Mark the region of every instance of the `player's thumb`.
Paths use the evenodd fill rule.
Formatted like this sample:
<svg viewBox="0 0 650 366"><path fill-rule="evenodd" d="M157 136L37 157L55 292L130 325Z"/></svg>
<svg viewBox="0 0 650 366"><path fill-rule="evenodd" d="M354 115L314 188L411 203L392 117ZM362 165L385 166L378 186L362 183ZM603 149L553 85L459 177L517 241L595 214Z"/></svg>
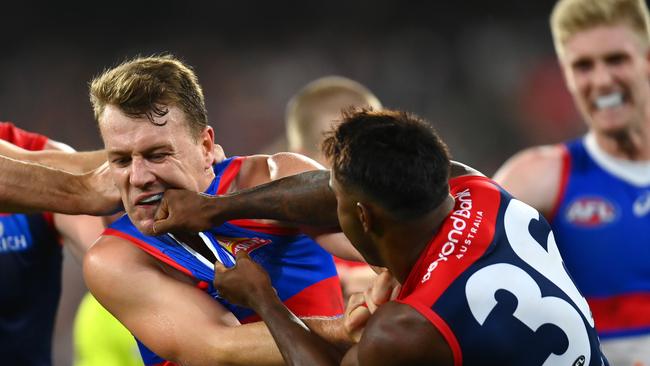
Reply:
<svg viewBox="0 0 650 366"><path fill-rule="evenodd" d="M154 219L153 227L153 231L155 235L160 235L165 233L169 231L169 229L168 220L164 219Z"/></svg>
<svg viewBox="0 0 650 366"><path fill-rule="evenodd" d="M169 223L169 213L166 206L163 201L161 203L154 216L153 232L159 235L167 232L170 230Z"/></svg>
<svg viewBox="0 0 650 366"><path fill-rule="evenodd" d="M224 264L217 260L214 264L215 269L215 273L223 273L227 271L228 270L227 267L224 266Z"/></svg>
<svg viewBox="0 0 650 366"><path fill-rule="evenodd" d="M239 262L242 260L250 260L250 256L248 254L245 250L241 250L236 253L236 261Z"/></svg>

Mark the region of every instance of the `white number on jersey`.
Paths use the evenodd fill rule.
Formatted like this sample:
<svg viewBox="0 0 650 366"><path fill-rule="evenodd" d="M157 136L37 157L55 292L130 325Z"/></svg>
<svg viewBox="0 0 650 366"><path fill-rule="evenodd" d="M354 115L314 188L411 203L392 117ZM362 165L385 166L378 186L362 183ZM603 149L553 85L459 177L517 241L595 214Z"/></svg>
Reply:
<svg viewBox="0 0 650 366"><path fill-rule="evenodd" d="M533 331L545 324L553 324L565 333L569 341L569 345L566 351L559 355L551 353L544 363L545 366L559 364L570 365L584 356L584 364L590 363L591 349L588 333L579 312L565 300L552 296L543 297L539 286L531 276L522 269L511 264L500 263L488 266L474 273L467 282L465 290L471 312L479 324L483 325L491 311L496 307L495 293L499 290L506 290L516 297L518 304L512 315ZM507 240L516 254L542 275L557 286L575 303L593 328L593 321L586 301L580 294L563 266L552 232L550 232L547 241L548 252L534 239L528 229L530 221L539 219L538 211L520 201L512 199L505 212L504 223Z"/></svg>

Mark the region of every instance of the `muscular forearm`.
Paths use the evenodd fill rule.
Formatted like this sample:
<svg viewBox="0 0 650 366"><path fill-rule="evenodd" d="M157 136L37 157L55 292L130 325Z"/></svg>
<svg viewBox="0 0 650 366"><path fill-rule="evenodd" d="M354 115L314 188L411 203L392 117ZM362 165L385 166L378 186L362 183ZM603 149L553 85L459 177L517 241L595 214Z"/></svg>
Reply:
<svg viewBox="0 0 650 366"><path fill-rule="evenodd" d="M106 161L106 154L104 150L99 150L97 151L78 152L46 151L41 151L31 152L30 159L41 164L74 173L85 173L98 167Z"/></svg>
<svg viewBox="0 0 650 366"><path fill-rule="evenodd" d="M106 154L104 150L77 152L64 151L53 148L46 147L46 150L30 151L16 146L6 141L0 140L0 154L13 159L22 161L36 163L50 167L74 173L80 173L87 172L96 168L106 161Z"/></svg>
<svg viewBox="0 0 650 366"><path fill-rule="evenodd" d="M26 163L0 156L0 206L0 210L7 212L25 212L54 211L73 214L81 212L79 198L76 193L82 186L79 176L48 168L35 164Z"/></svg>
<svg viewBox="0 0 650 366"><path fill-rule="evenodd" d="M276 220L316 226L338 226L338 221L336 213L336 198L329 186L330 171L318 170L310 171L276 180L250 189L237 192L231 195L217 198L213 209L221 215L225 212L228 217L225 220L247 218L272 219ZM452 176L457 176L471 174L482 174L472 168L457 162L452 162ZM221 224L224 220L223 216L215 215L219 218L214 224ZM220 207L223 203L224 207Z"/></svg>
<svg viewBox="0 0 650 366"><path fill-rule="evenodd" d="M212 209L218 212L216 224L220 224L224 221L222 216L225 210L227 216L226 220L246 218L271 219L308 225L333 227L339 225L336 213L336 199L329 186L329 171L310 171L296 175L287 177L264 184L251 189L240 191L231 195L216 198Z"/></svg>
<svg viewBox="0 0 650 366"><path fill-rule="evenodd" d="M104 170L98 169L82 175L77 175L35 164L14 160L0 155L0 211L9 212L37 212L48 211L75 215L79 214L102 215L116 211L119 203L119 196L117 191Z"/></svg>
<svg viewBox="0 0 650 366"><path fill-rule="evenodd" d="M193 345L184 348L181 352L182 356L176 361L180 364L193 364L240 366L278 366L284 364L282 357L266 325L262 321L238 326L228 327L216 332L213 336L205 337L205 343L198 347L193 348L197 342L192 340Z"/></svg>
<svg viewBox="0 0 650 366"><path fill-rule="evenodd" d="M287 365L339 365L341 360L342 354L334 345L330 344L314 333L299 319L284 306L274 293L270 293L257 298L264 300L259 301L255 309L258 314L262 318L269 329Z"/></svg>

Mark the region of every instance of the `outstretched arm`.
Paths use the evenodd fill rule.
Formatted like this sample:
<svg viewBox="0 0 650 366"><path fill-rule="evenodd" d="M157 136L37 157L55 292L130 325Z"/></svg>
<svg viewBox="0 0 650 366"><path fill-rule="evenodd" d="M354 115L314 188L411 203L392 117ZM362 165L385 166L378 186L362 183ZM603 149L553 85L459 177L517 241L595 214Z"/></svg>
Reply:
<svg viewBox="0 0 650 366"><path fill-rule="evenodd" d="M48 211L72 214L105 214L114 211L119 204L119 195L105 169L99 168L91 172L81 175L72 174L31 163L14 160L1 155L0 157L0 210L6 212L35 212Z"/></svg>
<svg viewBox="0 0 650 366"><path fill-rule="evenodd" d="M66 145L56 141L48 141L45 150L31 151L23 149L4 140L0 140L0 154L7 157L18 160L35 163L62 170L72 173L82 173L90 171L98 167L106 161L106 154L104 150L82 152L78 152Z"/></svg>
<svg viewBox="0 0 650 366"><path fill-rule="evenodd" d="M268 219L320 227L339 227L336 212L336 198L329 186L330 172L323 170L314 170L286 177L228 195L216 197L194 192L179 190L167 190L156 214L154 229L157 233L184 231L195 232L205 230L229 220L240 219ZM454 176L480 173L460 163L452 162L452 172Z"/></svg>
<svg viewBox="0 0 650 366"><path fill-rule="evenodd" d="M249 219L262 218L308 225L328 227L338 227L338 220L336 214L336 199L329 187L329 171L316 170L286 177L228 195L216 197L204 195L199 193L179 190L167 190L156 215L154 230L158 233L173 231L198 231L205 230L229 220L245 218Z"/></svg>

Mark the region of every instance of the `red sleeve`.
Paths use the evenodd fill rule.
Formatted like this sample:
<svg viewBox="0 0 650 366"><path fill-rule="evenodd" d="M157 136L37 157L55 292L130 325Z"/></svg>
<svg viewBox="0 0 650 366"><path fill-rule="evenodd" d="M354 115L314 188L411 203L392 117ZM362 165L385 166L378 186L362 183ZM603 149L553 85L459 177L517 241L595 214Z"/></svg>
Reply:
<svg viewBox="0 0 650 366"><path fill-rule="evenodd" d="M30 132L23 130L8 122L0 122L0 139L4 140L24 149L34 151L39 150L43 150L48 140L46 136L39 134Z"/></svg>
<svg viewBox="0 0 650 366"><path fill-rule="evenodd" d="M23 130L17 127L13 124L9 122L0 122L0 139L4 140L26 150L34 151L43 150L49 139L43 135ZM53 214L49 212L44 212L43 216L55 233L60 244L62 244L62 239L55 227Z"/></svg>

